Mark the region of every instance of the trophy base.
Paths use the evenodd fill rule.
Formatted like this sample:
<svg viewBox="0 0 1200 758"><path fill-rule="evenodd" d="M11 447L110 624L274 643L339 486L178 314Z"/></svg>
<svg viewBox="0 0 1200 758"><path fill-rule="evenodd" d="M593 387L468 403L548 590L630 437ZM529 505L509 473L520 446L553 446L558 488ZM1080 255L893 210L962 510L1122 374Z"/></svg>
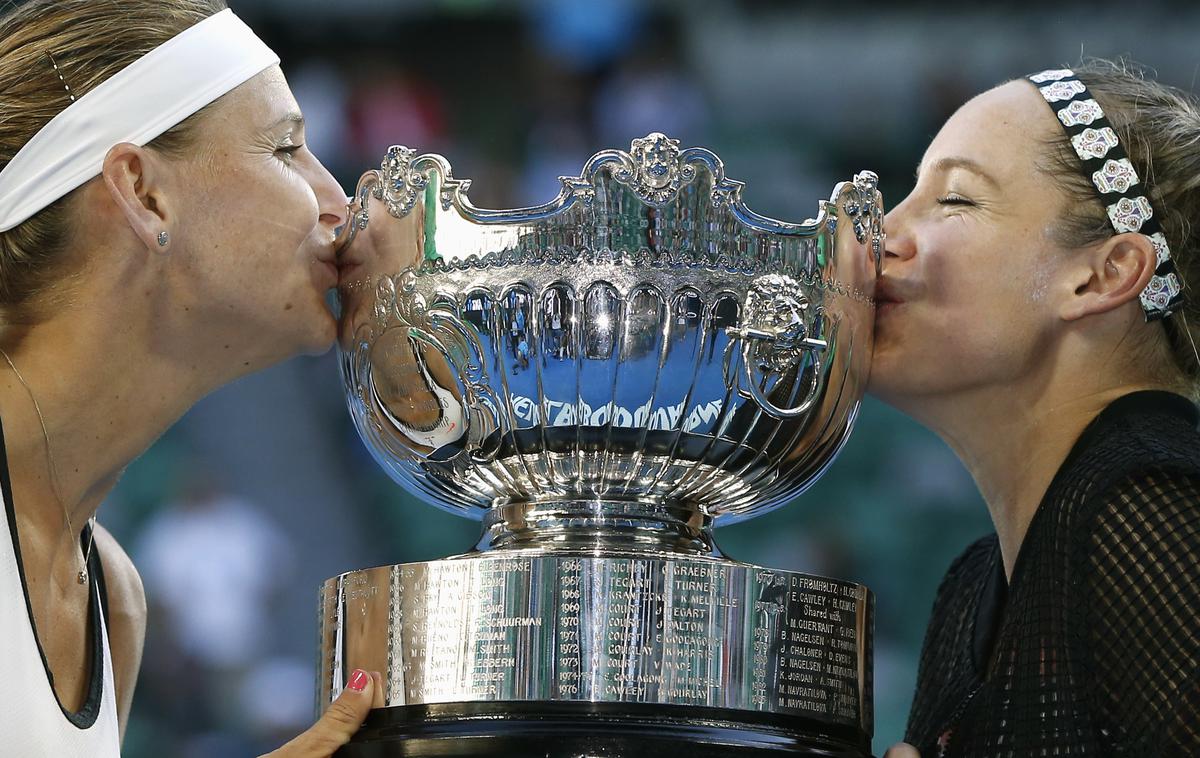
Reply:
<svg viewBox="0 0 1200 758"><path fill-rule="evenodd" d="M655 758L686 749L686 758L763 758L771 756L818 756L826 758L870 758L869 749L862 744L862 731L839 728L808 719L714 708L626 703L571 703L510 701L386 707L372 711L360 732L334 755L338 758L481 758L500 755L509 758Z"/></svg>
<svg viewBox="0 0 1200 758"><path fill-rule="evenodd" d="M354 668L383 674L385 708L376 710L346 756L360 758L491 755L578 758L663 755L686 744L689 758L765 755L864 756L871 737L871 596L863 585L703 556L584 555L494 551L423 563L401 564L351 572L327 581L322 591L322 651L318 698L323 708L338 696Z"/></svg>

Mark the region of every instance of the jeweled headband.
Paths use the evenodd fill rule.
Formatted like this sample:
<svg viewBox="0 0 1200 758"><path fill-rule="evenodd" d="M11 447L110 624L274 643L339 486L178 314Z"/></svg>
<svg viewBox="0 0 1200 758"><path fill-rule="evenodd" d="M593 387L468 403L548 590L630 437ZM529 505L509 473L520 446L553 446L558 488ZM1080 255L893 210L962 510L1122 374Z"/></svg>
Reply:
<svg viewBox="0 0 1200 758"><path fill-rule="evenodd" d="M107 151L122 142L143 146L222 96L279 61L278 57L228 8L210 17L170 39L73 102L32 137L0 172L0 231L9 231L100 173Z"/></svg>
<svg viewBox="0 0 1200 758"><path fill-rule="evenodd" d="M1125 150L1100 106L1084 84L1071 69L1045 70L1028 76L1054 111L1069 137L1074 150L1082 162L1083 172L1093 185L1106 209L1111 226L1117 233L1140 232L1151 240L1157 256L1156 271L1139 297L1148 321L1165 318L1183 305L1182 286L1165 237L1155 216L1149 197L1149 191L1142 183Z"/></svg>

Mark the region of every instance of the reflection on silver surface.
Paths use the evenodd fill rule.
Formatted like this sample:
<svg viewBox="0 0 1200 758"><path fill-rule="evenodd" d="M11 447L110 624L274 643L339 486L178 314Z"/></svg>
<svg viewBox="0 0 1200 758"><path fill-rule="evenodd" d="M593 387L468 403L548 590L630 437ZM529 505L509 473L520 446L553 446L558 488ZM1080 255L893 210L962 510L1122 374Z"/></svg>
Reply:
<svg viewBox="0 0 1200 758"><path fill-rule="evenodd" d="M340 254L352 273L341 285L341 350L349 410L371 453L396 481L438 507L484 521L478 552L453 559L352 572L327 582L323 590L321 703L329 703L353 666L388 672L388 705L492 699L660 702L802 714L870 730L870 594L859 585L748 566L722 558L711 541L711 527L759 515L792 499L820 476L847 438L864 390L872 347L873 291L883 238L881 202L869 171L839 185L809 221L788 224L752 213L715 154L652 133L629 149L596 153L553 203L505 212L474 208L444 158L397 148L360 183Z"/></svg>
<svg viewBox="0 0 1200 758"><path fill-rule="evenodd" d="M607 558L496 553L484 556L391 566L348 573L326 583L323 592L325 628L327 649L338 648L324 701L339 694L344 675L355 668L384 671L388 705L495 700L546 700L663 703L794 714L865 729L870 727L870 594L863 585L710 559Z"/></svg>

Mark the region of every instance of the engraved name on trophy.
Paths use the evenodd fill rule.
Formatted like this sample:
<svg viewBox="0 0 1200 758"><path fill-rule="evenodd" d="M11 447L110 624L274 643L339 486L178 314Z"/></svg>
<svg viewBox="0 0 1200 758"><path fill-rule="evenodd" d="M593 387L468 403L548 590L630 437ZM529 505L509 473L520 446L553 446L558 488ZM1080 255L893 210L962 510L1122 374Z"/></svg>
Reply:
<svg viewBox="0 0 1200 758"><path fill-rule="evenodd" d="M433 505L484 523L474 550L452 558L353 571L326 581L321 592L320 704L329 705L354 667L384 672L386 701L339 756L659 756L684 746L687 756L868 755L872 730L872 595L862 584L730 561L714 545L711 528L759 515L788 502L823 473L848 437L863 393L872 351L873 291L883 240L881 200L869 171L839 185L811 220L787 224L749 211L716 155L656 133L593 156L552 203L502 212L475 208L445 159L396 146L358 186L342 241L342 259L356 267L341 290L340 348L349 410L370 452L394 479Z"/></svg>

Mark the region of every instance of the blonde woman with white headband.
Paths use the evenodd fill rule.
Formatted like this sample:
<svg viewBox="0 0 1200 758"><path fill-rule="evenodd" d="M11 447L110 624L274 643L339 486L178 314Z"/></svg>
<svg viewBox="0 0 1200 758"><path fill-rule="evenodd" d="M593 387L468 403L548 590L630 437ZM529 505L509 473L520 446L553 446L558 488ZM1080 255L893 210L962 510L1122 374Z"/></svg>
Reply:
<svg viewBox="0 0 1200 758"><path fill-rule="evenodd" d="M345 221L345 193L305 146L304 121L273 53L219 0L31 0L0 15L0 539L0 753L27 758L118 757L140 661L146 621L145 600L138 574L116 541L95 522L96 509L126 466L203 395L234 379L298 354L324 352L334 340L336 325L323 296L339 280L333 245L335 229ZM327 756L347 741L382 693L376 674L354 671L342 696L314 727L272 755L278 758Z"/></svg>

